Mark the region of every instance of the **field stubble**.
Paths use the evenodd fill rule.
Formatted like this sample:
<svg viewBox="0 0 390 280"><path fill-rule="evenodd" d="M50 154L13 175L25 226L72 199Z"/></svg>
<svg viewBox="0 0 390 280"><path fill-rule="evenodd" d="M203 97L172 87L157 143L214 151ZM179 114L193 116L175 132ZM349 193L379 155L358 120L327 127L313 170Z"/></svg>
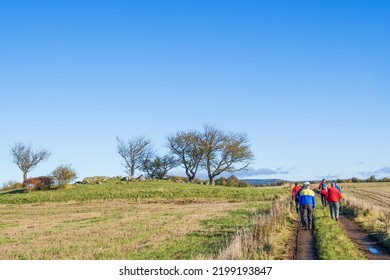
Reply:
<svg viewBox="0 0 390 280"><path fill-rule="evenodd" d="M250 225L252 216L266 212L274 199L286 191L282 189L241 189L178 185L151 183L126 186L118 184L101 186L84 186L74 190L61 190L28 194L16 193L4 193L0 195L0 259L211 259L227 245L237 232Z"/></svg>
<svg viewBox="0 0 390 280"><path fill-rule="evenodd" d="M179 239L191 232L202 229L200 221L213 217L214 218L223 215L227 212L241 207L244 203L208 203L183 205L175 204L131 204L124 202L112 201L106 202L71 203L62 204L0 205L0 214L3 218L0 225L1 233L1 259L115 259L137 258L142 257L142 251L155 246L159 246L173 239Z"/></svg>

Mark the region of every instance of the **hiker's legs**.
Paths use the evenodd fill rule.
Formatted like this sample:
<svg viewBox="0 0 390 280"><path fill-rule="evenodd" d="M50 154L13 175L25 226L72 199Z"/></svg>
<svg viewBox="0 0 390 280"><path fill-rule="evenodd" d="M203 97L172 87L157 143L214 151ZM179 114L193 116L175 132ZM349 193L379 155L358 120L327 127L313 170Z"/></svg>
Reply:
<svg viewBox="0 0 390 280"><path fill-rule="evenodd" d="M336 202L334 203L335 207L334 211L335 213L335 218L338 219L339 217L339 206L340 208L339 202Z"/></svg>
<svg viewBox="0 0 390 280"><path fill-rule="evenodd" d="M323 194L321 194L321 198L322 206L326 206L326 202L325 195Z"/></svg>
<svg viewBox="0 0 390 280"><path fill-rule="evenodd" d="M308 205L301 205L301 211L302 225L305 227L309 226L308 225Z"/></svg>
<svg viewBox="0 0 390 280"><path fill-rule="evenodd" d="M333 202L329 202L330 215L332 219L335 219L335 203Z"/></svg>
<svg viewBox="0 0 390 280"><path fill-rule="evenodd" d="M308 220L308 228L311 229L312 229L313 221L313 206L314 205L311 204L307 205L307 209L308 213L307 212Z"/></svg>

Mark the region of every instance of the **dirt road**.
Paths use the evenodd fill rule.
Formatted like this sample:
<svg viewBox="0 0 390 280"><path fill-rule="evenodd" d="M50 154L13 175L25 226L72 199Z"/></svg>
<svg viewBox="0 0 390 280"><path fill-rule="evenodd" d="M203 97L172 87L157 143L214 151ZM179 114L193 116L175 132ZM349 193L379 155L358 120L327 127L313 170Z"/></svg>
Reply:
<svg viewBox="0 0 390 280"><path fill-rule="evenodd" d="M341 215L339 221L340 225L344 228L345 231L352 241L356 243L359 247L370 260L390 260L390 253L384 249L376 242L371 239L368 234L356 225L356 223L349 219L345 216ZM296 232L295 242L294 253L293 259L298 260L314 260L318 259L318 255L316 251L315 242L315 238L311 230L305 230L297 227Z"/></svg>
<svg viewBox="0 0 390 280"><path fill-rule="evenodd" d="M368 259L375 260L390 260L390 254L378 244L369 237L369 235L362 231L356 224L356 223L349 219L345 216L341 215L339 220L344 229L349 236L359 247L366 255Z"/></svg>
<svg viewBox="0 0 390 280"><path fill-rule="evenodd" d="M312 230L297 229L296 241L295 242L294 256L293 258L297 260L314 260L318 259L316 250L315 245L315 239Z"/></svg>

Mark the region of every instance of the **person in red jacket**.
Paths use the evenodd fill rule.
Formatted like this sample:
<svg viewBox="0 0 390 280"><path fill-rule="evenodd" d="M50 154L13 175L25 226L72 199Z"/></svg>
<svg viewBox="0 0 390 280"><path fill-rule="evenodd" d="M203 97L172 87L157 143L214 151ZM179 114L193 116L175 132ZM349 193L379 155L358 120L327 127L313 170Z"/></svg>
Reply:
<svg viewBox="0 0 390 280"><path fill-rule="evenodd" d="M328 191L326 195L326 198L329 203L330 212L331 218L336 220L337 222L339 217L340 200L342 197L342 196L339 190L335 187L335 183L332 182L331 186L328 189Z"/></svg>
<svg viewBox="0 0 390 280"><path fill-rule="evenodd" d="M326 179L323 179L319 185L318 187L319 193L320 191L322 205L326 207L327 205L326 195L327 193L327 188Z"/></svg>
<svg viewBox="0 0 390 280"><path fill-rule="evenodd" d="M296 212L299 214L300 212L299 203L299 199L298 195L301 188L301 186L296 182L295 181L295 185L292 191L292 195L291 199L295 201Z"/></svg>

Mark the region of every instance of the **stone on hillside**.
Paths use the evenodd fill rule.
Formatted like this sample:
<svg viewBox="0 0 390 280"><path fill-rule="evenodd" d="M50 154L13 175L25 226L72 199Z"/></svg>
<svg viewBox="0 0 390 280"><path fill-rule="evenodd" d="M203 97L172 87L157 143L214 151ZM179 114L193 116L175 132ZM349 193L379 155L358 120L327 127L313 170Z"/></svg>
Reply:
<svg viewBox="0 0 390 280"><path fill-rule="evenodd" d="M122 176L121 181L130 182L128 181L133 181L134 179L134 177L132 176L125 176L127 177L123 177Z"/></svg>
<svg viewBox="0 0 390 280"><path fill-rule="evenodd" d="M82 183L85 184L96 184L100 182L101 183L105 182L109 180L109 178L104 176L96 176L92 177L87 177L83 179Z"/></svg>
<svg viewBox="0 0 390 280"><path fill-rule="evenodd" d="M142 182L145 181L146 181L145 176L144 175L140 175L138 178L138 180Z"/></svg>

